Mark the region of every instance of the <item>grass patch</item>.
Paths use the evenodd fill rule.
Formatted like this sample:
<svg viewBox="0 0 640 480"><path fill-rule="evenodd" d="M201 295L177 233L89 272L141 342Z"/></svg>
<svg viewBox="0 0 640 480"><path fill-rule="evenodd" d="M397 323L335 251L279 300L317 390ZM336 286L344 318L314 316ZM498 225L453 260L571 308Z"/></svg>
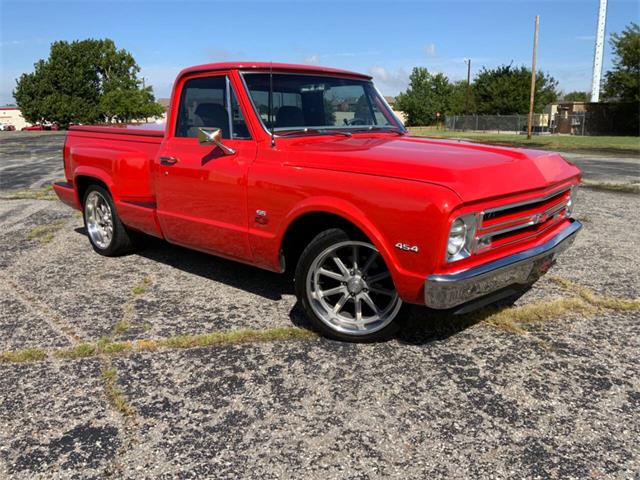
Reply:
<svg viewBox="0 0 640 480"><path fill-rule="evenodd" d="M223 344L234 344L252 342L262 342L292 340L310 338L317 335L310 331L295 327L283 327L266 330L255 330L247 329L201 334L175 336L164 339L158 341L158 345L163 347L180 348L185 348L202 347Z"/></svg>
<svg viewBox="0 0 640 480"><path fill-rule="evenodd" d="M133 295L141 295L147 292L148 288L151 284L152 283L150 278L149 277L145 277L142 281L133 286L132 291Z"/></svg>
<svg viewBox="0 0 640 480"><path fill-rule="evenodd" d="M64 220L60 220L51 223L37 226L31 229L27 234L26 239L30 241L36 240L43 244L49 243L54 237L56 232L61 229L65 222Z"/></svg>
<svg viewBox="0 0 640 480"><path fill-rule="evenodd" d="M113 366L103 367L102 376L104 383L105 394L110 405L123 415L126 416L131 416L135 415L135 410L127 401L124 395L118 386L117 383L118 378L117 371Z"/></svg>
<svg viewBox="0 0 640 480"><path fill-rule="evenodd" d="M6 196L2 197L3 199L10 200L24 199L41 200L45 200L50 201L57 200L58 198L51 185L48 185L43 187L31 189L24 189L12 191Z"/></svg>
<svg viewBox="0 0 640 480"><path fill-rule="evenodd" d="M623 193L640 194L640 183L636 182L621 183L615 182L601 182L589 180L582 180L581 186L592 189L597 190L619 192Z"/></svg>
<svg viewBox="0 0 640 480"><path fill-rule="evenodd" d="M180 349L218 345L228 345L235 344L308 339L318 336L313 332L295 327L282 327L265 330L253 330L249 329L176 336L160 339L149 339L133 341L114 342L111 337L104 337L94 343L82 343L69 348L54 349L29 356L26 351L20 351L0 353L0 361L14 363L43 360L48 356L60 359L75 359L101 356L99 355L114 356L130 351L155 351L163 348L168 349Z"/></svg>
<svg viewBox="0 0 640 480"><path fill-rule="evenodd" d="M586 151L602 151L618 153L640 154L640 137L608 136L545 135L533 136L532 140L527 140L526 135L461 131L439 130L433 127L410 127L409 130L412 135L440 138L447 138L468 140L474 142L514 147L521 147L550 150L567 151L577 150Z"/></svg>
<svg viewBox="0 0 640 480"><path fill-rule="evenodd" d="M559 277L550 277L550 280L561 287L572 296L547 302L539 302L518 307L500 310L494 313L481 312L472 316L480 315L485 317L478 320L495 327L508 331L521 334L527 332L527 326L538 324L557 318L572 312L577 312L585 314L593 314L599 311L606 311L633 312L640 311L640 299L630 299L596 294L593 290Z"/></svg>
<svg viewBox="0 0 640 480"><path fill-rule="evenodd" d="M97 347L93 344L87 343L83 343L70 348L57 350L54 352L54 356L61 359L74 359L90 357L96 355Z"/></svg>
<svg viewBox="0 0 640 480"><path fill-rule="evenodd" d="M0 356L0 363L19 363L40 361L46 359L46 353L42 350L34 348L30 348L21 350L1 353Z"/></svg>
<svg viewBox="0 0 640 480"><path fill-rule="evenodd" d="M626 312L631 311L640 311L640 299L628 299L597 294L590 289L577 284L561 277L551 277L550 280L560 286L566 291L575 294L583 301L594 307L603 309Z"/></svg>
<svg viewBox="0 0 640 480"><path fill-rule="evenodd" d="M111 355L118 354L124 351L130 350L132 346L130 342L116 342L110 337L103 337L98 340L96 347L96 354L104 354Z"/></svg>
<svg viewBox="0 0 640 480"><path fill-rule="evenodd" d="M136 346L137 350L142 351L156 351L158 348L158 342L154 340L138 340L136 344Z"/></svg>
<svg viewBox="0 0 640 480"><path fill-rule="evenodd" d="M131 327L131 326L130 322L126 319L120 319L114 326L112 331L113 335L119 335L124 333L128 331Z"/></svg>
<svg viewBox="0 0 640 480"><path fill-rule="evenodd" d="M563 298L548 302L542 302L511 308L500 310L485 317L482 321L491 326L514 333L522 334L527 332L527 327L536 324L541 324L559 317L571 312L594 313L596 309L581 299L576 297Z"/></svg>

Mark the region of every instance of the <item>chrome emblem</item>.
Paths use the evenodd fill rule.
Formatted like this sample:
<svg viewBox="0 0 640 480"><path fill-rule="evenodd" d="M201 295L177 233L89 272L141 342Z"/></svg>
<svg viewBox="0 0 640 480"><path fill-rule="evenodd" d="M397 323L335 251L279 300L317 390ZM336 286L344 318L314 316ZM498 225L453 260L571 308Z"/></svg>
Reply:
<svg viewBox="0 0 640 480"><path fill-rule="evenodd" d="M540 224L545 222L549 219L549 215L545 213L540 213L533 216L532 221L534 225Z"/></svg>
<svg viewBox="0 0 640 480"><path fill-rule="evenodd" d="M410 245L405 243L399 242L395 244L395 247L403 251L418 253L419 249L417 245Z"/></svg>

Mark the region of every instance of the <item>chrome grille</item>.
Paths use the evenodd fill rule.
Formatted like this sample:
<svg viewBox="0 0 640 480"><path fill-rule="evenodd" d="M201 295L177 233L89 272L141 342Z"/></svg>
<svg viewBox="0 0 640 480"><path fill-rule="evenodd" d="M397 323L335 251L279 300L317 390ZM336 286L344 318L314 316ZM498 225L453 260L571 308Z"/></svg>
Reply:
<svg viewBox="0 0 640 480"><path fill-rule="evenodd" d="M475 253L480 253L534 238L566 218L567 206L571 193L571 187L547 195L526 201L509 204L485 210L479 214L475 239Z"/></svg>

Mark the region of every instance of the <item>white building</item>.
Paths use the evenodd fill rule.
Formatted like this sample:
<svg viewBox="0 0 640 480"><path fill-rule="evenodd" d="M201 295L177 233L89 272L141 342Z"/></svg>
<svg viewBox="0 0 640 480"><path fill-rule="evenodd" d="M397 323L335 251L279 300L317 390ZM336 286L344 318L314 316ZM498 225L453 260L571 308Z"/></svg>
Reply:
<svg viewBox="0 0 640 480"><path fill-rule="evenodd" d="M21 130L23 127L31 125L23 117L19 108L15 106L0 106L0 123L5 124L13 125L16 130Z"/></svg>

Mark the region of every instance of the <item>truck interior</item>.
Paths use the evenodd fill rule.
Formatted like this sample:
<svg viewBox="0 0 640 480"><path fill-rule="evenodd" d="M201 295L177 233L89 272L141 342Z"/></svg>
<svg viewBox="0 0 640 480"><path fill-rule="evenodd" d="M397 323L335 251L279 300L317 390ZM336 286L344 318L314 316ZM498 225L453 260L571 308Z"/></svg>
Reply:
<svg viewBox="0 0 640 480"><path fill-rule="evenodd" d="M339 77L303 74L279 74L273 74L273 117L275 131L293 128L347 128L351 126L392 126L396 125L391 114L370 82L362 80ZM271 82L270 73L245 73L243 76L253 102L265 127L270 128L271 124L269 117L269 93Z"/></svg>
<svg viewBox="0 0 640 480"><path fill-rule="evenodd" d="M187 137L196 138L200 127L215 128L220 128L224 139L250 139L251 137L238 103L237 98L226 76L220 76L191 79L186 82L182 91L175 135L179 137Z"/></svg>

